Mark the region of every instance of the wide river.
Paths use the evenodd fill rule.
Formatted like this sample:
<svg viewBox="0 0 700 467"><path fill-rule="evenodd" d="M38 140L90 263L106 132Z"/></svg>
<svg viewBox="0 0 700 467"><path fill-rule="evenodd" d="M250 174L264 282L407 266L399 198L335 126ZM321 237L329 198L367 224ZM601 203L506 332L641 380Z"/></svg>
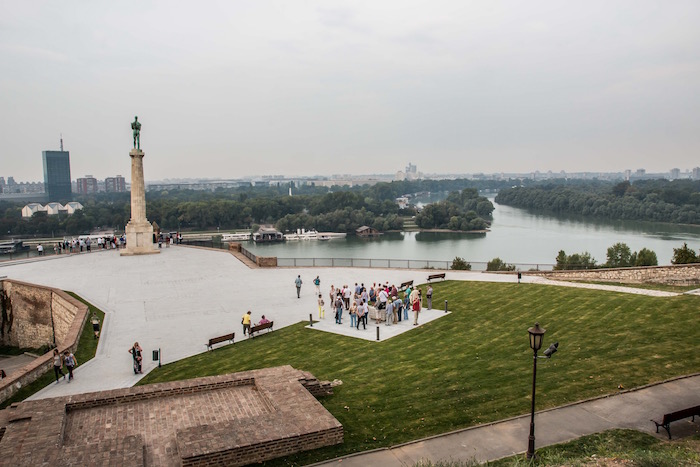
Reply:
<svg viewBox="0 0 700 467"><path fill-rule="evenodd" d="M607 248L618 242L626 243L633 252L645 248L655 251L660 265L670 264L674 248L681 247L685 241L696 250L700 247L700 226L693 226L635 221L607 222L571 219L561 219L546 215L534 214L524 210L497 204L493 201L495 208L491 230L484 234L433 233L422 232L388 233L376 239L361 239L353 237L328 241L298 241L273 244L256 244L249 242L243 245L257 255L284 258L339 258L400 259L450 261L459 256L472 263L475 270L485 268L484 264L497 257L524 270L534 267L551 269L559 250L563 250L568 254L588 252L596 259L598 264L606 262Z"/></svg>

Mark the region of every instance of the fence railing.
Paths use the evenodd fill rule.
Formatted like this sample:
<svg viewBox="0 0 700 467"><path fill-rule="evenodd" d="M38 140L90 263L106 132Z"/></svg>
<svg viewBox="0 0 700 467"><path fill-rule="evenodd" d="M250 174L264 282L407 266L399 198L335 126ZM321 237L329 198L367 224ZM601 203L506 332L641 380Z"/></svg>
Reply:
<svg viewBox="0 0 700 467"><path fill-rule="evenodd" d="M248 250L242 247L241 248L241 253L249 259L255 263L257 263L257 256Z"/></svg>
<svg viewBox="0 0 700 467"><path fill-rule="evenodd" d="M427 269L450 270L452 265L452 261L438 260L391 259L346 258L283 258L277 257L277 265L281 267L349 267L366 268ZM554 264L518 263L514 263L516 270L525 271L531 270L544 271L548 271L553 269ZM472 271L486 271L488 262L470 262Z"/></svg>

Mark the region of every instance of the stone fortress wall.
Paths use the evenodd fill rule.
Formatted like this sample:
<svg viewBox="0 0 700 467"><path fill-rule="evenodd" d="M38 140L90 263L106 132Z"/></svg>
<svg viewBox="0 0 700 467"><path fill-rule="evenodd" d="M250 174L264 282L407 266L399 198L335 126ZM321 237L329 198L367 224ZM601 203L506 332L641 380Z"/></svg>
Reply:
<svg viewBox="0 0 700 467"><path fill-rule="evenodd" d="M60 290L13 280L5 279L0 282L0 345L25 348L39 348L43 346L57 347L60 352L67 350L76 352L83 326L88 317L88 306ZM26 385L36 380L53 366L52 351L49 351L25 366L22 370L12 374L0 381L0 401L5 401Z"/></svg>
<svg viewBox="0 0 700 467"><path fill-rule="evenodd" d="M623 268L580 270L550 271L523 271L522 274L540 276L555 280L576 280L610 282L631 283L629 284L647 283L673 285L700 285L700 264L681 264L677 265Z"/></svg>

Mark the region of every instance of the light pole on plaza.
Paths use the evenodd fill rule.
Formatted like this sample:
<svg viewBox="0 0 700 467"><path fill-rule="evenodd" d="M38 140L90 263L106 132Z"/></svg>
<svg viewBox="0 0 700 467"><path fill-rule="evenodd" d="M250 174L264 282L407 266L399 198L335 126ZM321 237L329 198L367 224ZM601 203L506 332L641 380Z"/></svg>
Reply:
<svg viewBox="0 0 700 467"><path fill-rule="evenodd" d="M532 387L531 410L531 414L530 431L528 441L527 459L532 459L535 454L535 427L534 422L535 408L536 374L538 358L550 358L552 354L556 352L558 347L558 342L553 343L544 353L544 357L538 357L537 352L541 347L546 330L540 327L537 321L534 326L528 329L530 346L533 351L533 372Z"/></svg>

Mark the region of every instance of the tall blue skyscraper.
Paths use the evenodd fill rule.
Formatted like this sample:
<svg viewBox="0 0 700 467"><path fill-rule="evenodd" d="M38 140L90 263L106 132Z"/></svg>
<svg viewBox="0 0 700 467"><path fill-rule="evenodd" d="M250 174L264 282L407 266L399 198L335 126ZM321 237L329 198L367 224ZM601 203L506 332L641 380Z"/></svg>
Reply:
<svg viewBox="0 0 700 467"><path fill-rule="evenodd" d="M70 162L69 151L42 151L45 190L48 197L47 201L51 202L70 201L72 197L71 190Z"/></svg>

